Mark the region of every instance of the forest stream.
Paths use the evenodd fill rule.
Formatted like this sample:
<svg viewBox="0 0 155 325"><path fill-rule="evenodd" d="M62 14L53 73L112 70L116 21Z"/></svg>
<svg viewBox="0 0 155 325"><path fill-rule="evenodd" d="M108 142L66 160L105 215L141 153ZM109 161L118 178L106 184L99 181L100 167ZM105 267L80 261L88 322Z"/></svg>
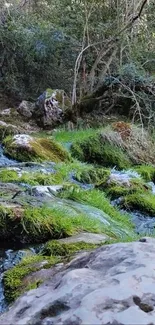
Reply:
<svg viewBox="0 0 155 325"><path fill-rule="evenodd" d="M91 219L96 219L106 227L110 227L115 235L120 238L124 238L126 236L130 236L134 231L126 228L121 228L119 223L100 209L96 207L69 199L60 197L59 192L62 186L41 186L35 187L26 183L1 183L1 190L0 203L10 206L10 197L7 192L16 194L11 199L12 204L25 204L25 201L33 207L40 206L45 204L53 208L59 209L63 208L71 218L79 214L87 215ZM24 256L36 254L42 250L42 242L37 245L22 243L15 241L10 242L1 238L0 245L0 271L1 275L0 280L0 313L7 309L7 303L4 296L3 279L3 273L7 270L18 264ZM11 159L7 158L3 152L2 146L0 149L0 170L5 168L9 170L15 171L19 173L40 173L47 174L55 173L55 167L57 165L52 162L44 163L35 163L33 162L21 163ZM126 218L129 218L135 224L135 231L138 234L146 234L150 235L154 233L155 223L155 219L150 216L139 211L132 211L129 215L126 213ZM130 170L124 171L117 171L114 167L111 170L111 175L122 181L122 180L126 182L133 178L140 177L137 173ZM88 184L78 181L74 176L73 172L69 174L69 179L70 183L77 185L85 191L88 191L94 188L94 184ZM111 200L111 205L115 207L115 206L119 205L121 198ZM155 186L153 183L149 183L152 189L152 193L155 194ZM120 209L120 214L126 212L124 209ZM68 149L71 146L65 145ZM43 189L46 190L44 193Z"/></svg>

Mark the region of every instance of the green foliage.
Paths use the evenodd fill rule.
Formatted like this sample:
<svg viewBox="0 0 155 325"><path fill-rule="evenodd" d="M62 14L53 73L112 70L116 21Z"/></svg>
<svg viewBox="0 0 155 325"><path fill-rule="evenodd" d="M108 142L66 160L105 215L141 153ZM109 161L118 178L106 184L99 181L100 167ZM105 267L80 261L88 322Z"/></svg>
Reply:
<svg viewBox="0 0 155 325"><path fill-rule="evenodd" d="M21 263L10 269L4 273L3 281L4 285L4 291L5 297L8 303L12 302L19 297L22 293L31 289L35 289L40 284L41 284L42 280L41 278L34 282L29 281L31 282L24 281L25 278L35 272L45 267L46 265L46 268L51 266L59 262L59 258L55 257L45 257L38 255L34 255L36 256L32 256L24 258ZM46 261L47 263L44 262Z"/></svg>
<svg viewBox="0 0 155 325"><path fill-rule="evenodd" d="M102 245L102 243L97 245L98 244L84 243L86 242L69 243L65 243L58 241L54 240L46 243L42 252L43 255L48 256L69 256L79 251L84 250L90 250L98 247Z"/></svg>
<svg viewBox="0 0 155 325"><path fill-rule="evenodd" d="M54 28L52 21L48 22L34 14L18 12L12 12L2 25L0 22L0 33L1 37L0 42L0 61L3 62L1 70L1 87L5 92L10 93L20 99L24 97L29 99L34 98L39 95L48 87L70 90L71 84L71 76L75 53L76 53L76 42L71 38L66 36L62 30L58 27Z"/></svg>

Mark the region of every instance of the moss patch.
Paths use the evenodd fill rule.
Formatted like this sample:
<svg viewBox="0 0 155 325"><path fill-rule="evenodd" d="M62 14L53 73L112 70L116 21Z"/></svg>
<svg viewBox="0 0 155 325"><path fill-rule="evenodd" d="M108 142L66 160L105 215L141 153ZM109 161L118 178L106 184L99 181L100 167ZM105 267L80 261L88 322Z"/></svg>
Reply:
<svg viewBox="0 0 155 325"><path fill-rule="evenodd" d="M5 124L4 122L4 125L0 123L0 141L3 141L5 137L6 138L8 136L12 136L16 134L20 133L17 127L14 126L10 124Z"/></svg>
<svg viewBox="0 0 155 325"><path fill-rule="evenodd" d="M18 181L19 178L17 173L16 171L4 169L5 170L0 170L0 182L4 182L8 183L10 182L14 182Z"/></svg>
<svg viewBox="0 0 155 325"><path fill-rule="evenodd" d="M14 301L16 299L23 293L28 290L36 288L41 282L41 279L37 281L23 284L25 283L24 282L25 277L43 268L44 268L44 264L43 264L41 263L47 261L47 263L44 263L46 268L51 266L59 262L59 258L57 257L45 257L37 255L35 256L28 257L23 259L21 263L5 272L4 275L3 279L4 287L4 291L6 300L10 303Z"/></svg>
<svg viewBox="0 0 155 325"><path fill-rule="evenodd" d="M112 144L103 142L101 137L100 135L96 135L96 137L91 137L86 140L82 142L78 142L74 143L71 147L71 152L73 156L82 161L86 162L93 163L107 167L112 167L117 166L118 169L123 169L130 168L131 164L130 160L121 148L117 147Z"/></svg>
<svg viewBox="0 0 155 325"><path fill-rule="evenodd" d="M152 216L155 216L155 196L152 194L136 193L134 194L128 195L124 198L123 205L126 209L134 209L139 210Z"/></svg>
<svg viewBox="0 0 155 325"><path fill-rule="evenodd" d="M42 252L43 255L48 256L54 255L55 256L69 256L79 251L84 250L90 250L98 247L104 244L100 243L101 244L94 244L82 242L72 243L65 243L53 240L46 243Z"/></svg>
<svg viewBox="0 0 155 325"><path fill-rule="evenodd" d="M133 165L146 164L154 164L155 158L155 143L149 134L149 133L133 125L123 122L119 122L105 128L99 133L82 141L77 141L72 145L71 150L73 156L82 161L94 163L108 167L112 167L115 166L119 169L124 169L128 168Z"/></svg>
<svg viewBox="0 0 155 325"><path fill-rule="evenodd" d="M147 165L139 165L141 166L137 166L133 169L140 174L143 178L144 179L149 182L150 181L151 181L155 182L155 167Z"/></svg>
<svg viewBox="0 0 155 325"><path fill-rule="evenodd" d="M127 186L125 183L124 185L122 184L120 185L115 182L109 183L111 184L106 184L106 186L104 188L108 196L110 196L111 199L115 199L129 194L138 193L151 193L151 187L144 182L143 180L135 178L134 180L134 178L130 180L130 186ZM102 186L101 187L102 189Z"/></svg>
<svg viewBox="0 0 155 325"><path fill-rule="evenodd" d="M75 175L76 180L77 180L83 183L93 184L98 185L102 184L106 184L110 175L110 171L109 169L101 168L97 168L93 167L86 170L84 170L79 173L77 172Z"/></svg>
<svg viewBox="0 0 155 325"><path fill-rule="evenodd" d="M34 138L26 145L21 145L17 144L13 137L8 137L3 140L4 147L4 153L10 157L19 161L34 161L38 162L47 161L59 162L63 161L67 161L71 158L70 157L67 151L52 139L38 138Z"/></svg>

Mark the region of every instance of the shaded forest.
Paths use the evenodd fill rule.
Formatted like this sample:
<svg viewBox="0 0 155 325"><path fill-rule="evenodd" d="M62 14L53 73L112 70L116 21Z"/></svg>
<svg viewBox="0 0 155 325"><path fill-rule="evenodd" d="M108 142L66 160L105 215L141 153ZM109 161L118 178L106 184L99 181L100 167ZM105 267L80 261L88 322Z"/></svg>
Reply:
<svg viewBox="0 0 155 325"><path fill-rule="evenodd" d="M7 1L1 0L0 25L0 92L13 100L35 100L46 88L63 89L72 100L72 104L80 114L89 112L100 108L105 114L118 113L149 122L154 122L155 56L155 29L154 16L155 2L147 0L140 1L118 0L67 0L55 1L51 0L43 1L39 0Z"/></svg>

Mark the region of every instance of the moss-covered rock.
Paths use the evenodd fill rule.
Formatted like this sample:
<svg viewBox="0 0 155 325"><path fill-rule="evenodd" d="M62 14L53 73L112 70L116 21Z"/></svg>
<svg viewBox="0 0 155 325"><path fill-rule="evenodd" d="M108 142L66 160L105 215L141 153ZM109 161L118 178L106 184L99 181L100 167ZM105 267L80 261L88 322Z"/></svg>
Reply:
<svg viewBox="0 0 155 325"><path fill-rule="evenodd" d="M102 243L97 245L98 244L87 243L85 242L65 243L58 241L54 240L46 243L42 252L43 255L48 256L53 256L51 255L58 256L69 256L79 251L84 250L90 250L102 245Z"/></svg>
<svg viewBox="0 0 155 325"><path fill-rule="evenodd" d="M8 124L2 121L0 121L0 141L4 140L4 138L6 138L8 136L14 136L16 134L21 133L21 128L17 128L17 126L10 124Z"/></svg>
<svg viewBox="0 0 155 325"><path fill-rule="evenodd" d="M34 138L28 135L17 135L13 137L9 137L5 138L3 142L4 146L4 153L10 157L19 161L35 161L39 162L44 161L48 161L59 162L69 160L69 156L68 152L52 139L38 138Z"/></svg>
<svg viewBox="0 0 155 325"><path fill-rule="evenodd" d="M144 165L139 165L141 166L137 166L133 169L136 170L143 178L144 179L149 182L150 181L151 181L155 182L155 168L154 166Z"/></svg>
<svg viewBox="0 0 155 325"><path fill-rule="evenodd" d="M79 172L78 171L75 175L76 180L77 180L83 183L99 185L102 184L106 184L110 175L110 170L105 168L99 168L91 167L93 168L84 169L83 171Z"/></svg>
<svg viewBox="0 0 155 325"><path fill-rule="evenodd" d="M136 179L131 179L128 186L125 184L119 184L115 182L110 183L105 185L104 189L108 196L110 196L111 199L115 199L120 197L125 196L129 194L140 193L151 193L151 187L142 180L140 179L138 179L134 178Z"/></svg>
<svg viewBox="0 0 155 325"><path fill-rule="evenodd" d="M5 297L8 303L12 302L19 297L22 293L31 289L33 289L37 288L39 284L41 284L42 280L41 278L34 282L25 281L25 278L35 272L44 268L48 268L55 264L59 262L59 258L54 256L50 257L45 257L38 255L34 255L36 256L32 256L24 258L21 263L20 263L14 267L6 271L3 278L4 290Z"/></svg>
<svg viewBox="0 0 155 325"><path fill-rule="evenodd" d="M98 233L104 232L104 227L98 220L94 220L90 218L85 214L76 213L75 217L70 216L67 209L59 206L59 207L50 208L46 207L34 208L22 208L18 206L10 207L11 208L0 206L0 237L6 240L24 243L39 243L44 242L50 239L55 239L67 237L79 232L80 231L86 231L90 232L92 231Z"/></svg>
<svg viewBox="0 0 155 325"><path fill-rule="evenodd" d="M105 166L106 167L112 167L116 166L119 170L120 169L130 168L131 164L131 160L129 158L121 148L115 146L115 145L108 143L106 143L100 135L96 135L95 137L91 137L86 140L82 142L77 142L72 145L71 150L72 155L78 159L85 162L94 163Z"/></svg>
<svg viewBox="0 0 155 325"><path fill-rule="evenodd" d="M115 166L119 169L124 169L128 168L133 165L150 164L154 165L155 157L155 142L147 132L143 132L140 128L123 122L119 122L107 127L93 137L88 138L85 140L76 142L72 145L71 150L73 156L82 161L99 164L107 167L111 167Z"/></svg>
<svg viewBox="0 0 155 325"><path fill-rule="evenodd" d="M15 170L13 170L5 168L0 170L0 182L9 183L21 183L28 184L33 186L38 185L53 185L62 184L64 180L63 175L60 174L62 173L47 173L47 174L39 172L27 172L19 173Z"/></svg>
<svg viewBox="0 0 155 325"><path fill-rule="evenodd" d="M155 197L153 194L149 193L149 194L144 193L140 193L136 192L138 193L131 194L124 197L123 206L124 207L127 209L134 210L139 210L152 216L155 216Z"/></svg>

